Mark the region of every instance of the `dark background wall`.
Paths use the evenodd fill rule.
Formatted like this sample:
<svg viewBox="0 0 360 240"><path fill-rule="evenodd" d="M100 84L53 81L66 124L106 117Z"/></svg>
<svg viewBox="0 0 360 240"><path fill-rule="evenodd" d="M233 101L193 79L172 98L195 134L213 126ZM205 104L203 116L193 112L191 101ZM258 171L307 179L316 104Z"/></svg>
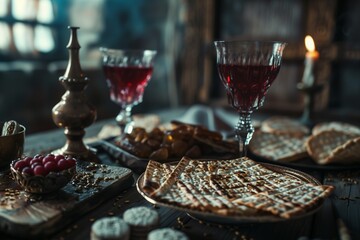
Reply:
<svg viewBox="0 0 360 240"><path fill-rule="evenodd" d="M0 41L0 121L14 119L27 126L29 133L55 128L51 118L51 109L60 99L65 90L58 82L58 78L64 73L68 57L66 47L69 36L68 25L80 26L79 41L82 47L80 53L81 63L84 71L91 81L86 92L90 102L96 106L99 119L114 117L120 108L110 101L107 88L102 71L99 47L156 49L158 53L153 76L144 94L144 102L133 109L135 113L151 112L161 109L196 103L217 104L226 104L224 90L219 81L215 66L212 41L216 39L230 39L283 40L290 43L285 51L284 62L278 78L270 90L269 95L262 111L271 111L283 113L301 114L302 106L302 96L296 88L296 84L301 80L305 51L303 41L305 35L312 34L321 54L321 67L319 79L326 82L326 87L319 100L318 113L339 113L353 122L360 120L360 27L358 15L360 11L360 2L353 0L338 1L334 0L303 1L271 0L212 0L206 1L176 0L133 0L38 0L19 1L15 0L3 0L0 4L0 34L5 40ZM14 27L18 22L28 27L26 34L16 40L25 43L34 42L34 29L39 25L50 29L54 46L50 51L42 52L35 48L24 52L15 43ZM38 9L41 1L47 1L51 4L52 21L40 21L35 17L28 17L20 19L13 14L13 9L23 7L28 12L32 9ZM6 38L9 34L10 38L6 46Z"/></svg>
<svg viewBox="0 0 360 240"><path fill-rule="evenodd" d="M68 25L79 26L80 58L83 71L91 80L86 92L90 102L96 106L98 113L98 119L114 117L120 111L119 107L110 101L106 84L101 66L101 59L99 47L130 49L154 49L158 51L153 76L146 90L143 103L134 108L134 112L148 112L177 105L177 101L173 97L174 82L175 60L178 49L175 38L181 38L181 17L178 16L181 9L180 1L173 1L170 7L169 1L159 0L150 1L142 0L127 1L123 0L103 0L89 1L75 0L71 1L65 0L39 0L51 2L54 19L48 23L38 22L34 19L17 20L12 14L14 8L32 8L28 6L15 6L13 1L8 1L8 12L6 16L0 17L0 23L6 23L12 28L19 22L32 29L38 26L50 27L55 45L50 52L42 52L35 49L26 53L17 50L15 45L5 49L1 49L0 56L0 121L15 119L28 127L28 132L34 132L47 129L55 128L51 118L51 109L59 101L64 91L57 79L64 74L67 62L68 54L66 47L69 40L69 34ZM28 36L22 41L31 41L33 36Z"/></svg>

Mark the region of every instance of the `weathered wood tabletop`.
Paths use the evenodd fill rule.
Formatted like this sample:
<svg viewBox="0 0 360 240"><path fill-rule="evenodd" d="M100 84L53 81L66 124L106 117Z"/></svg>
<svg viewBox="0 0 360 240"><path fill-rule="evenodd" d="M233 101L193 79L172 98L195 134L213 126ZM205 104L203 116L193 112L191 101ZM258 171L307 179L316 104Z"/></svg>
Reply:
<svg viewBox="0 0 360 240"><path fill-rule="evenodd" d="M194 219L190 217L186 213L162 207L155 207L160 215L161 227L171 227L182 230L192 239L360 239L360 169L356 168L345 170L329 170L299 169L315 177L324 184L329 184L336 187L332 196L324 202L323 206L315 214L298 219L273 223L245 223L237 225L222 225ZM125 190L121 190L112 197L104 196L105 200L101 205L87 213L76 218L57 232L45 238L47 239L89 239L91 225L96 219L107 216L122 215L125 210L134 206L145 206L154 207L141 196L134 185ZM32 154L43 152L48 152L62 146L65 140L62 129L26 136L25 153ZM87 129L87 137L96 136L103 125L113 121L100 121ZM105 164L115 164L106 152L99 151L98 156ZM12 239L13 237L0 232L1 239ZM168 119L175 116L163 115ZM134 174L135 181L138 176Z"/></svg>

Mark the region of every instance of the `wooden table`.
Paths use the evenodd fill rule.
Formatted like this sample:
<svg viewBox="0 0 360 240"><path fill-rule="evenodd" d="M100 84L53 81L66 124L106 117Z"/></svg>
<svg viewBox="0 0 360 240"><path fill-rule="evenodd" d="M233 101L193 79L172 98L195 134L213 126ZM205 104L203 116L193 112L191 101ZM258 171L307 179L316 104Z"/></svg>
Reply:
<svg viewBox="0 0 360 240"><path fill-rule="evenodd" d="M323 183L334 185L336 188L330 199L326 200L322 207L316 214L299 219L274 223L240 224L242 225L222 225L209 223L202 221L194 220L185 213L162 207L156 207L161 219L161 227L172 227L180 230L184 232L192 239L352 239L360 239L360 170L356 169L341 171L328 171L300 169L314 176ZM77 219L73 219L72 223L59 232L49 236L49 239L89 239L91 225L96 219L107 216L120 215L127 209L134 206L153 206L140 196L134 186L122 191L118 192L115 197L110 198L94 210L85 214ZM42 152L47 152L62 146L65 140L62 129L31 135L26 137L26 142L25 151L30 154ZM95 136L104 124L112 123L112 119L98 122L87 129L87 137ZM172 112L171 116L165 112L160 113L160 117L165 121L175 118L183 113L183 111ZM105 153L99 152L99 157L102 161L111 162L110 156ZM9 236L5 236L0 232L1 239L13 239ZM138 176L134 174L134 179Z"/></svg>

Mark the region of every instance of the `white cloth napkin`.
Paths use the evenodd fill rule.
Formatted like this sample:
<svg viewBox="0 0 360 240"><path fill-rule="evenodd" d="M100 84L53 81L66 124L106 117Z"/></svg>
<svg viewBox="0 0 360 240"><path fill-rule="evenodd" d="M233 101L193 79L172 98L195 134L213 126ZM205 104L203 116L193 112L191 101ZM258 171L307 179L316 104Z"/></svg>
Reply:
<svg viewBox="0 0 360 240"><path fill-rule="evenodd" d="M189 108L181 118L175 119L178 121L190 124L200 124L205 126L209 129L212 130L216 130L215 118L214 111L209 107L200 105L196 105Z"/></svg>

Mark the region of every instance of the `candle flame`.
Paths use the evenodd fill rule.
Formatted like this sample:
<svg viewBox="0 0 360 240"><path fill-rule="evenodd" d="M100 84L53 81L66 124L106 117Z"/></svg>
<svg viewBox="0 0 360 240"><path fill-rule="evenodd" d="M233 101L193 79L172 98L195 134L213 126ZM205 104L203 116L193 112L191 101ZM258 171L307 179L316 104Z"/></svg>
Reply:
<svg viewBox="0 0 360 240"><path fill-rule="evenodd" d="M313 38L309 35L308 34L305 38L305 46L307 50L312 52L315 51L315 44Z"/></svg>

